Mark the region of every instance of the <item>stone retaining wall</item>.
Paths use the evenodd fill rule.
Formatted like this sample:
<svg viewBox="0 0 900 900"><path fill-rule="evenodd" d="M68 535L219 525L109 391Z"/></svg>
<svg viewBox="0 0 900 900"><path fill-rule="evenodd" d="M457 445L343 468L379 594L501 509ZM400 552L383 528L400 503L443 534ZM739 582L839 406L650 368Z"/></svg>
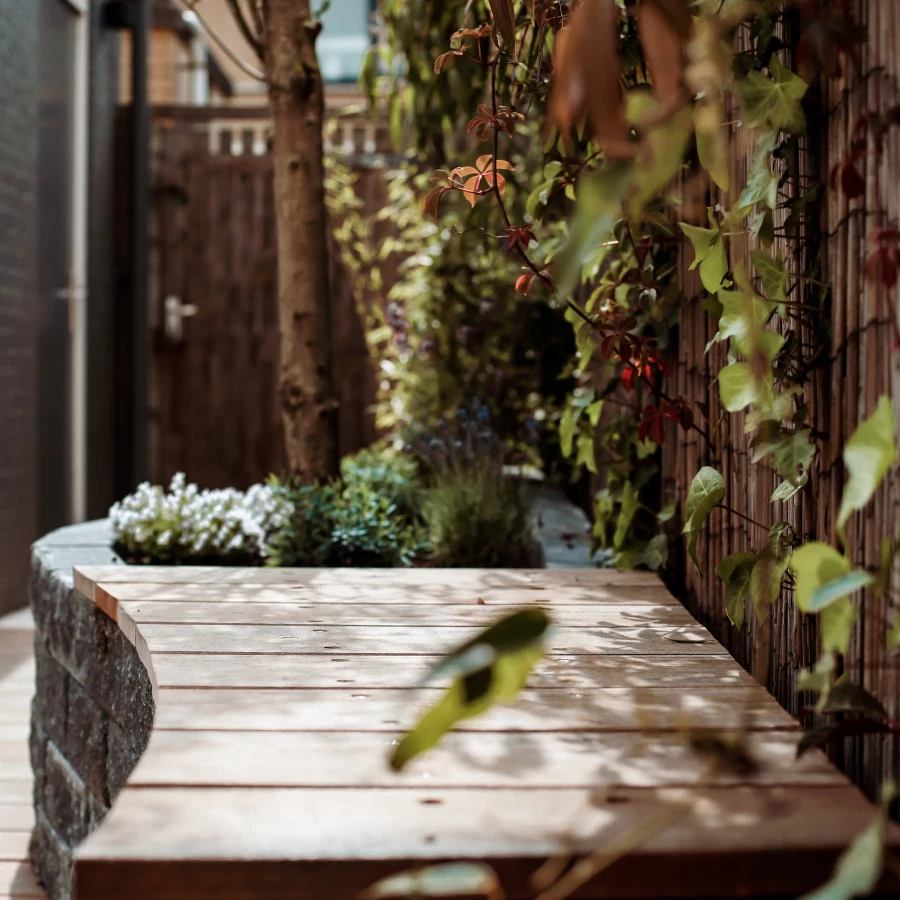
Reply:
<svg viewBox="0 0 900 900"><path fill-rule="evenodd" d="M73 588L72 566L123 562L110 550L111 538L106 521L60 529L33 545L30 596L35 623L36 695L33 703L30 748L35 777L34 798L36 825L32 841L32 857L51 900L68 900L72 896L71 853L100 823L146 746L152 724L153 704L149 677L136 652L116 625Z"/></svg>

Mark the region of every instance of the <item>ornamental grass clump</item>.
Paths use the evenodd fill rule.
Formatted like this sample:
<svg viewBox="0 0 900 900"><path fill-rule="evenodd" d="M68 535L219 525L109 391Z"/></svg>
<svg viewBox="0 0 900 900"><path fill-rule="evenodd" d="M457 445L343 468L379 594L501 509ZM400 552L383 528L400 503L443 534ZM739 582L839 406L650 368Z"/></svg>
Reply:
<svg viewBox="0 0 900 900"><path fill-rule="evenodd" d="M270 539L287 525L293 510L291 503L271 485L254 485L245 492L233 489L200 490L196 484L187 484L184 473L177 473L172 480L168 491L145 482L133 493L111 507L110 516L116 547L129 562L166 564L188 562L214 562L218 564L260 564L267 558Z"/></svg>

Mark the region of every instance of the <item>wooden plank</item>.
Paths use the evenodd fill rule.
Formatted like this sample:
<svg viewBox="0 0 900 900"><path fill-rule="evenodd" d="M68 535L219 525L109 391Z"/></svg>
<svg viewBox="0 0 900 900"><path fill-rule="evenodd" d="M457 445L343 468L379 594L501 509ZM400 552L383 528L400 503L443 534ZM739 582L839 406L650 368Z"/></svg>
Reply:
<svg viewBox="0 0 900 900"><path fill-rule="evenodd" d="M661 584L640 586L639 590L624 584L599 584L595 586L565 585L504 585L475 587L455 584L451 575L446 583L426 589L405 587L401 585L334 583L310 585L304 584L219 584L215 583L187 584L101 582L92 589L94 599L112 603L136 600L153 600L169 602L204 601L250 603L334 603L415 605L419 607L448 604L479 605L479 599L487 606L522 606L539 605L551 607L575 605L596 606L617 604L666 606L678 609L685 609Z"/></svg>
<svg viewBox="0 0 900 900"><path fill-rule="evenodd" d="M754 685L737 688L708 688L692 691L667 688L631 689L627 688L589 689L576 693L528 688L514 707L499 707L478 718L461 723L459 731L634 731L648 728L677 729L688 725L725 728L745 726L752 729L799 729L799 724L764 692ZM239 689L165 690L159 693L154 730L392 731L411 722L415 713L434 703L443 693L439 690L291 690Z"/></svg>
<svg viewBox="0 0 900 900"><path fill-rule="evenodd" d="M442 655L467 639L466 631L451 639L445 628L424 626L413 629L394 627L235 625L182 625L148 624L140 628L151 654L159 652L263 654L372 655ZM681 655L722 656L728 654L701 625L682 627L561 628L554 630L549 642L550 652L574 655Z"/></svg>
<svg viewBox="0 0 900 900"><path fill-rule="evenodd" d="M31 803L12 803L5 793L0 796L0 831L5 832L30 830L34 825L34 811Z"/></svg>
<svg viewBox="0 0 900 900"><path fill-rule="evenodd" d="M13 831L6 831L0 830L0 861L12 862L29 860L30 856L29 850L31 835L31 828L27 830Z"/></svg>
<svg viewBox="0 0 900 900"><path fill-rule="evenodd" d="M0 862L0 894L6 894L12 897L45 897L45 892L38 882L29 862Z"/></svg>
<svg viewBox="0 0 900 900"><path fill-rule="evenodd" d="M319 587L331 585L398 586L407 591L420 588L441 588L448 585L475 590L506 587L584 586L592 590L602 586L661 586L661 580L654 573L611 569L574 570L518 569L386 569L342 568L338 569L290 568L245 568L182 566L75 566L76 577L89 583L219 584L224 585L301 585Z"/></svg>
<svg viewBox="0 0 900 900"><path fill-rule="evenodd" d="M455 732L401 773L391 772L386 759L401 735L348 732L215 732L155 731L151 737L149 747L130 777L131 786L184 786L407 787L428 783L438 787L515 787L522 791L533 788L619 786L648 787L700 784L704 782L807 785L843 784L845 780L820 751L812 752L795 761L798 733L754 732L749 745L761 764L758 773L710 775L708 762L687 746L683 736L664 733L540 733Z"/></svg>
<svg viewBox="0 0 900 900"><path fill-rule="evenodd" d="M434 663L434 657L416 656L370 656L198 654L158 653L153 654L152 669L159 688L209 687L214 688L391 688L416 686ZM638 687L665 686L689 689L707 686L732 686L756 683L731 657L723 656L690 658L674 655L650 657L556 656L540 663L529 683L537 687L573 690L590 687Z"/></svg>
<svg viewBox="0 0 900 900"><path fill-rule="evenodd" d="M836 854L871 821L871 808L854 788L769 789L619 790L610 795L593 790L497 791L371 790L357 792L318 790L141 789L124 793L101 829L76 852L76 870L81 900L215 900L289 900L350 900L375 879L419 861L470 858L473 847L499 870L509 897L534 896L527 879L547 856L563 852L588 853L630 833L665 806L688 810L670 827L662 829L591 884L581 897L709 896L718 888L733 896L803 893L828 878Z"/></svg>
<svg viewBox="0 0 900 900"><path fill-rule="evenodd" d="M398 604L324 603L253 603L206 601L130 601L121 603L119 616L126 615L137 625L157 623L168 624L210 624L317 625L418 627L424 625L448 627L484 627L496 621L507 610L498 610L494 605L461 604L426 606ZM683 607L647 604L605 605L599 603L595 606L558 606L549 610L557 624L611 627L646 625L672 628L697 623Z"/></svg>

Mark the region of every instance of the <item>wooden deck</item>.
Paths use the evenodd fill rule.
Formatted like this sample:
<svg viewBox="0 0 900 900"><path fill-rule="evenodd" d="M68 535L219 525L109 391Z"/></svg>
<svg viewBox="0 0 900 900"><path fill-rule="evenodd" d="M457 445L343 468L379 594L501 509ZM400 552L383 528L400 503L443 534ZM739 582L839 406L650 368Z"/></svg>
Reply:
<svg viewBox="0 0 900 900"><path fill-rule="evenodd" d="M353 897L378 878L430 860L481 859L496 867L509 897L535 896L529 878L548 856L635 845L578 896L633 897L795 895L826 880L836 856L871 819L873 810L819 752L794 762L799 727L650 574L601 571L247 570L98 567L76 570L76 586L114 620L137 648L153 682L157 713L149 747L103 825L77 853L78 900L275 900L330 900ZM398 776L386 760L400 733L437 692L415 686L435 658L511 607L547 607L557 624L549 657L534 675L520 704L470 722ZM755 772L717 771L685 736L696 727L745 728L761 767Z"/></svg>
<svg viewBox="0 0 900 900"><path fill-rule="evenodd" d="M29 859L29 843L34 821L32 798L33 777L30 766L28 748L28 736L31 700L34 693L35 668L33 646L33 626L30 611L24 610L0 618L0 900L27 898L46 898L35 877Z"/></svg>

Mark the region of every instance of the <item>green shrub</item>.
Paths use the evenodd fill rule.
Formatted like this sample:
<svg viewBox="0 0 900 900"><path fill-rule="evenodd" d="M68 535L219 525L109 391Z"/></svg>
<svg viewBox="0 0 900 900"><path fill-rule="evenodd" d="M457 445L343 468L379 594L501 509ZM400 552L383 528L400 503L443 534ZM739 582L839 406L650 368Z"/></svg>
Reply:
<svg viewBox="0 0 900 900"><path fill-rule="evenodd" d="M436 566L493 568L527 566L531 560L533 542L527 493L520 484L504 477L500 466L492 462L483 462L468 468L449 468L435 475L433 486L425 494L422 506L423 516L432 547L432 559Z"/></svg>
<svg viewBox="0 0 900 900"><path fill-rule="evenodd" d="M331 484L316 486L298 486L273 480L273 484L292 505L294 511L288 524L272 537L269 547L270 563L277 566L374 567L407 566L426 549L416 511L418 506L415 463L403 457L387 455L383 450L372 448L343 459L341 480Z"/></svg>

